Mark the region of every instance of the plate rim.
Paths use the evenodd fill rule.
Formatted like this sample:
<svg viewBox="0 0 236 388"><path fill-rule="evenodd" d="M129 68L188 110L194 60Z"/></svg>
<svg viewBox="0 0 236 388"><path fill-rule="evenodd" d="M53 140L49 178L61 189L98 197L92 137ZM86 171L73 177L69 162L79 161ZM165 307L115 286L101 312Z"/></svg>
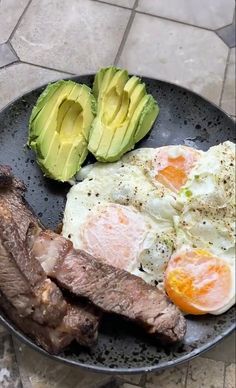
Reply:
<svg viewBox="0 0 236 388"><path fill-rule="evenodd" d="M236 121L232 118L230 114L221 107L217 105L217 104L206 97L184 86L180 85L176 83L170 82L166 80L148 76L146 75L129 73L129 77L134 75L141 78L142 79L144 78L149 79L153 81L160 82L169 85L173 87L176 87L196 96L200 98L211 105L225 115L236 126ZM59 81L66 80L70 80L74 81L79 77L94 77L96 73L84 73L86 74L75 75L59 78L55 80L50 81L47 83L42 84L42 85L35 88L29 89L29 90L10 101L4 106L0 109L0 114L5 113L3 112L17 101L30 94L31 93L36 91L42 88L46 88L48 84L52 84Z"/></svg>
<svg viewBox="0 0 236 388"><path fill-rule="evenodd" d="M55 355L51 354L42 348L38 345L30 338L22 332L17 329L8 319L4 317L0 310L0 323L8 330L17 338L22 342L34 350L44 355L49 358L59 362L63 364L81 368L88 371L97 373L116 374L123 374L127 375L132 374L144 374L159 371L179 365L191 360L206 352L210 350L217 344L234 332L236 328L236 322L222 334L218 334L215 338L210 345L206 344L192 351L192 352L178 358L177 360L165 361L163 363L159 363L153 366L148 367L122 368L111 368L103 366L86 364L79 361L72 360L59 355ZM232 308L236 309L234 306Z"/></svg>
<svg viewBox="0 0 236 388"><path fill-rule="evenodd" d="M39 346L29 337L22 332L0 311L0 323L12 334L22 342L34 350L50 358L63 364L81 368L88 371L97 373L116 374L136 374L154 372L182 364L195 358L211 349L232 333L233 333L236 328L236 321L230 327L222 333L217 335L210 343L207 343L199 347L185 355L173 360L161 362L153 366L146 367L116 368L111 368L104 366L92 365L71 359L68 359L59 355L54 355L49 353ZM162 83L187 92L201 99L215 108L229 119L235 127L236 123L229 113L207 98L184 86L164 80L144 75L138 75L139 77ZM87 74L82 74L59 78L27 91L9 102L5 106L0 109L0 115L4 113L8 109L18 101L32 93L44 88L49 84L62 80L73 80L77 82L76 80L81 77L94 77L96 73L85 73Z"/></svg>

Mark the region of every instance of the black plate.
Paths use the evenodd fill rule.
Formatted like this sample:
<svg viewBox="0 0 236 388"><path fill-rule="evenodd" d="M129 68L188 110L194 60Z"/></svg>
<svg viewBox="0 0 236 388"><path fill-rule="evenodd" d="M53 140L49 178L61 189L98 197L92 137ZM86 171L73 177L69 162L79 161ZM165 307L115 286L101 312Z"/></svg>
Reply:
<svg viewBox="0 0 236 388"><path fill-rule="evenodd" d="M137 373L157 370L168 366L172 366L191 358L210 348L220 340L234 330L235 324L235 308L231 308L228 312L220 316L189 317L187 335L182 343L169 348L164 348L157 344L151 339L146 337L130 324L114 317L109 317L102 325L97 346L88 351L74 344L58 356L50 356L51 358L96 371L116 373ZM235 141L234 134L234 122L222 111L199 96L183 88L164 82L144 77L148 89L158 101L160 108L160 115L149 136L144 139L138 146L143 147L154 147L172 144L183 144L204 150L225 140ZM61 220L65 203L65 199L69 186L65 184L59 184L44 178L35 161L34 154L25 147L28 122L31 110L43 88L39 88L18 99L0 112L0 163L10 165L17 176L24 180L28 187L26 198L44 224L51 228L55 228ZM2 314L0 320L7 328L21 340L42 353L49 355L27 337L15 328ZM81 76L73 79L79 82L91 85L94 76Z"/></svg>

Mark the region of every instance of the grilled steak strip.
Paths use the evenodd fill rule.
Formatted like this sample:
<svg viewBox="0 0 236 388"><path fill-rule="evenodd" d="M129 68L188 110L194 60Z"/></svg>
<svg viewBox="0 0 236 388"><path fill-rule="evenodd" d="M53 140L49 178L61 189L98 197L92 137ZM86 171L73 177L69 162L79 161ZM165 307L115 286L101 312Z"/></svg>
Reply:
<svg viewBox="0 0 236 388"><path fill-rule="evenodd" d="M0 291L0 305L5 314L10 318L12 322L39 345L43 347L46 351L56 354L70 344L75 338L82 346L90 346L97 339L97 334L98 320L94 314L92 309L90 311L83 308L82 314L78 314L78 306L69 304L68 311L57 328L53 328L46 325L41 325L33 320L29 317L23 317L19 315L17 311L8 301Z"/></svg>
<svg viewBox="0 0 236 388"><path fill-rule="evenodd" d="M61 292L57 286L47 277L40 264L35 258L31 257L25 241L22 240L18 232L18 227L14 220L14 214L4 205L3 200L0 195L0 257L1 261L0 268L0 279L2 292L18 311L23 316L32 315L32 318L41 324L47 324L51 326L57 326L65 314L67 308Z"/></svg>
<svg viewBox="0 0 236 388"><path fill-rule="evenodd" d="M37 343L52 352L58 352L75 338L81 345L92 346L96 340L99 321L99 315L94 307L77 304L72 304L65 299L57 285L49 279L40 264L30 252L30 248L34 238L44 229L24 200L23 195L25 188L22 182L14 178L9 167L0 166L0 287L1 293L0 304L8 316L27 334L36 339Z"/></svg>
<svg viewBox="0 0 236 388"><path fill-rule="evenodd" d="M136 322L145 328L148 333L153 334L166 342L173 342L182 339L185 333L186 327L186 323L181 313L168 299L165 295L156 288L147 284L141 279L127 272L99 262L91 256L82 251L74 250L70 241L52 232L43 230L35 219L31 212L23 202L21 190L22 190L22 183L13 178L11 186L10 195L5 193L4 198L7 199L7 207L11 209L14 207L17 214L14 218L16 224L19 228L19 234L24 240L27 246L31 248L30 257L38 260L48 275L53 278L62 286L78 296L81 296L86 298L105 312L120 314L124 317ZM1 168L0 171L0 184L7 181L1 177ZM6 192L6 183L5 182L1 189ZM23 226L19 222L24 218Z"/></svg>
<svg viewBox="0 0 236 388"><path fill-rule="evenodd" d="M33 255L40 261L45 271L63 287L76 295L85 297L105 312L119 314L143 326L148 333L153 334L166 342L174 342L182 339L185 333L186 327L186 323L183 316L176 306L171 303L164 293L160 291L155 287L149 285L140 278L133 275L125 271L100 262L84 251L75 250L71 242L63 237L56 234L50 231L42 231L36 238L32 250Z"/></svg>

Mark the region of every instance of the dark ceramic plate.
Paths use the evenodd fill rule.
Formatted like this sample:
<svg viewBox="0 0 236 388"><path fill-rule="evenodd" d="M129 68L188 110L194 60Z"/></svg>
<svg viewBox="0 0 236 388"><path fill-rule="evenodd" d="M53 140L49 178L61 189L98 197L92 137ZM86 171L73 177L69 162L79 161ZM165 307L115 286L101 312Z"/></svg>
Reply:
<svg viewBox="0 0 236 388"><path fill-rule="evenodd" d="M145 337L142 333L131 324L115 317L106 318L102 325L97 346L89 351L74 344L58 356L49 356L57 360L96 371L116 373L137 373L157 370L168 366L172 366L196 356L211 347L235 329L235 309L231 308L228 312L220 316L187 317L188 326L187 333L183 342L175 346L164 348L150 338ZM234 124L230 117L215 106L193 93L183 88L153 79L144 78L148 89L158 101L160 108L160 114L149 136L144 139L138 146L143 147L154 147L172 144L184 144L204 150L225 140L235 141L234 134ZM38 96L44 88L40 88L29 93L12 103L0 113L0 163L12 166L14 173L20 178L24 180L28 187L26 198L44 224L51 228L55 228L61 220L65 203L66 194L69 188L67 184L59 184L44 178L39 168L35 162L34 154L25 147L29 116ZM21 340L42 353L49 355L21 332L1 313L0 321L14 334ZM94 76L84 76L74 78L79 82L91 85Z"/></svg>

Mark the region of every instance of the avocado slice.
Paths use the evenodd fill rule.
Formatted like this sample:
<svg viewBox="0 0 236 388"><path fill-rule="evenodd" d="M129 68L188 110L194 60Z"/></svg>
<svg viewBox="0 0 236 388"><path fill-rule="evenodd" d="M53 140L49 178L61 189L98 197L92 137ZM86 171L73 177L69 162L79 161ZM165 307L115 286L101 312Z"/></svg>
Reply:
<svg viewBox="0 0 236 388"><path fill-rule="evenodd" d="M79 84L70 80L66 81L62 80L48 86L40 96L37 101L35 106L32 111L29 123L29 131L28 144L36 153L38 163L46 176L62 182L67 181L74 176L81 166L86 157L88 152L87 148L90 128L96 113L96 102L88 86Z"/></svg>
<svg viewBox="0 0 236 388"><path fill-rule="evenodd" d="M113 66L102 69L96 74L93 86L93 93L97 101L97 115L91 127L88 146L89 151L93 153L97 160L104 162L110 162L117 161L126 152L132 149L136 143L142 139L148 132L151 128L159 112L159 108L157 103L151 95L147 94L145 85L140 78L133 76L129 78L127 71Z"/></svg>

